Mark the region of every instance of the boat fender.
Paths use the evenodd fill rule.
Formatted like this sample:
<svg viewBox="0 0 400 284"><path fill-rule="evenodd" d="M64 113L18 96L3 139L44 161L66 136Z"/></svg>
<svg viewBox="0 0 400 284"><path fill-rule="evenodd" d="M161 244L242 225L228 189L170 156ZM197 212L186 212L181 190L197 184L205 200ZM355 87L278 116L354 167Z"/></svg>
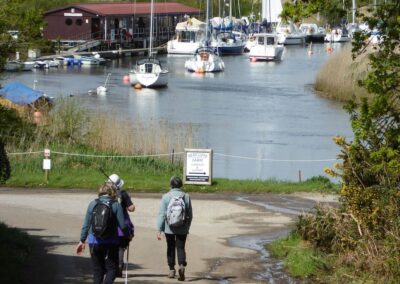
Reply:
<svg viewBox="0 0 400 284"><path fill-rule="evenodd" d="M123 82L124 84L128 84L130 82L129 75L124 75L123 78Z"/></svg>
<svg viewBox="0 0 400 284"><path fill-rule="evenodd" d="M134 85L134 89L138 90L142 89L142 85L139 83L138 83Z"/></svg>

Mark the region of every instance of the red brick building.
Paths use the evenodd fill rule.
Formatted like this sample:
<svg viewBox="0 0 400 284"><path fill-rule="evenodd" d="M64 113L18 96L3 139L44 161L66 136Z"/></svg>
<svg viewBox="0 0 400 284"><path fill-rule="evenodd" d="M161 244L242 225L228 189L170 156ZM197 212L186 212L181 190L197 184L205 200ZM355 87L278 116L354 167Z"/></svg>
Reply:
<svg viewBox="0 0 400 284"><path fill-rule="evenodd" d="M120 42L140 40L149 36L150 18L150 3L103 3L101 4L75 4L48 11L44 15L46 25L44 29L44 36L46 39L76 42L87 41L98 39L111 42ZM163 39L167 40L174 34L174 30L177 23L182 21L185 15L199 17L203 13L198 9L194 8L178 3L164 3L154 3L154 35L159 41Z"/></svg>

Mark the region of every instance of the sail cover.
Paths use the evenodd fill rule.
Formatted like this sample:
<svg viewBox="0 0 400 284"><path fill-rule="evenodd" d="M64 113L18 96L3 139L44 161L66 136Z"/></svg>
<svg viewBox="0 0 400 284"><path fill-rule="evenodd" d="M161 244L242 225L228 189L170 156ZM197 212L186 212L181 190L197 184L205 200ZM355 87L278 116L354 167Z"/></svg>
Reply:
<svg viewBox="0 0 400 284"><path fill-rule="evenodd" d="M281 14L282 10L282 5L281 0L262 0L262 19L267 21L271 23L276 23L280 21L280 19L279 15Z"/></svg>
<svg viewBox="0 0 400 284"><path fill-rule="evenodd" d="M176 25L176 31L192 31L205 30L206 26L206 24L205 23L200 21L193 17L193 18L188 19L187 21L181 22Z"/></svg>

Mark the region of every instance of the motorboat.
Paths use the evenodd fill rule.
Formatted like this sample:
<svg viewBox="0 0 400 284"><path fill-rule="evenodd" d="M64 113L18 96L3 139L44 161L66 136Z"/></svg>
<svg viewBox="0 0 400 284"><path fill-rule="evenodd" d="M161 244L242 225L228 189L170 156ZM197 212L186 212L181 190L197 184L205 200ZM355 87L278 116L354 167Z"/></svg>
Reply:
<svg viewBox="0 0 400 284"><path fill-rule="evenodd" d="M199 73L212 72L219 72L224 70L225 66L222 60L215 51L215 49L211 47L200 47L196 52L193 57L185 62L185 67L188 71L193 72Z"/></svg>
<svg viewBox="0 0 400 284"><path fill-rule="evenodd" d="M74 55L74 58L81 61L81 65L85 66L89 66L98 65L100 64L100 60L99 59L94 57L95 56L88 56Z"/></svg>
<svg viewBox="0 0 400 284"><path fill-rule="evenodd" d="M276 28L276 31L278 35L278 41L280 44L289 45L300 45L305 43L306 38L306 34L302 33L298 28L293 22L279 22Z"/></svg>
<svg viewBox="0 0 400 284"><path fill-rule="evenodd" d="M346 42L351 41L351 39L348 33L347 29L343 28L335 28L330 31L332 32L328 32L325 37L325 41L328 42Z"/></svg>
<svg viewBox="0 0 400 284"><path fill-rule="evenodd" d="M186 21L178 23L175 29L176 33L174 38L167 43L167 52L170 54L194 54L196 50L200 47L206 36L205 33L206 23L200 21L195 18L190 18Z"/></svg>
<svg viewBox="0 0 400 284"><path fill-rule="evenodd" d="M53 68L57 68L61 65L60 64L59 60L51 59L47 59L49 60L36 60L35 63L34 68L45 69Z"/></svg>
<svg viewBox="0 0 400 284"><path fill-rule="evenodd" d="M318 27L316 24L312 23L302 23L299 28L300 31L306 35L305 42L308 43L312 42L315 43L323 43L326 35L326 30L322 27Z"/></svg>
<svg viewBox="0 0 400 284"><path fill-rule="evenodd" d="M19 60L8 60L4 66L4 70L7 71L31 71L33 68L36 62L30 61L23 62Z"/></svg>
<svg viewBox="0 0 400 284"><path fill-rule="evenodd" d="M251 61L256 61L260 60L269 61L279 61L282 59L282 55L284 50L284 46L278 42L278 38L277 34L271 33L262 33L254 35L256 44L251 48L249 53L249 57Z"/></svg>
<svg viewBox="0 0 400 284"><path fill-rule="evenodd" d="M136 66L130 73L134 72L134 76L139 84L143 86L152 88L163 87L167 86L168 82L168 70L163 66L162 66L160 61L154 57L152 50L153 34L154 10L154 0L151 0L150 10L150 33L148 53L148 58L143 59L136 62Z"/></svg>

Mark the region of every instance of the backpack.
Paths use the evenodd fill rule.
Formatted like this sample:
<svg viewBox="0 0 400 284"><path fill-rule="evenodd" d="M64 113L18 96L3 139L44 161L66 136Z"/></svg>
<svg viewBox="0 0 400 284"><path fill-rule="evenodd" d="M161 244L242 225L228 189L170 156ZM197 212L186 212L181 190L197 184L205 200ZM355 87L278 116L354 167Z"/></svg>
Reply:
<svg viewBox="0 0 400 284"><path fill-rule="evenodd" d="M116 235L117 231L116 216L115 218L112 208L112 204L116 201L112 200L106 201L101 201L100 199L96 199L96 204L93 209L92 213L91 224L92 232L95 237L99 239L107 239Z"/></svg>
<svg viewBox="0 0 400 284"><path fill-rule="evenodd" d="M186 216L185 214L185 210L186 206L184 200L185 193L183 193L176 197L170 193L171 198L168 205L167 210L166 218L167 224L171 227L178 227L183 225L185 221Z"/></svg>

